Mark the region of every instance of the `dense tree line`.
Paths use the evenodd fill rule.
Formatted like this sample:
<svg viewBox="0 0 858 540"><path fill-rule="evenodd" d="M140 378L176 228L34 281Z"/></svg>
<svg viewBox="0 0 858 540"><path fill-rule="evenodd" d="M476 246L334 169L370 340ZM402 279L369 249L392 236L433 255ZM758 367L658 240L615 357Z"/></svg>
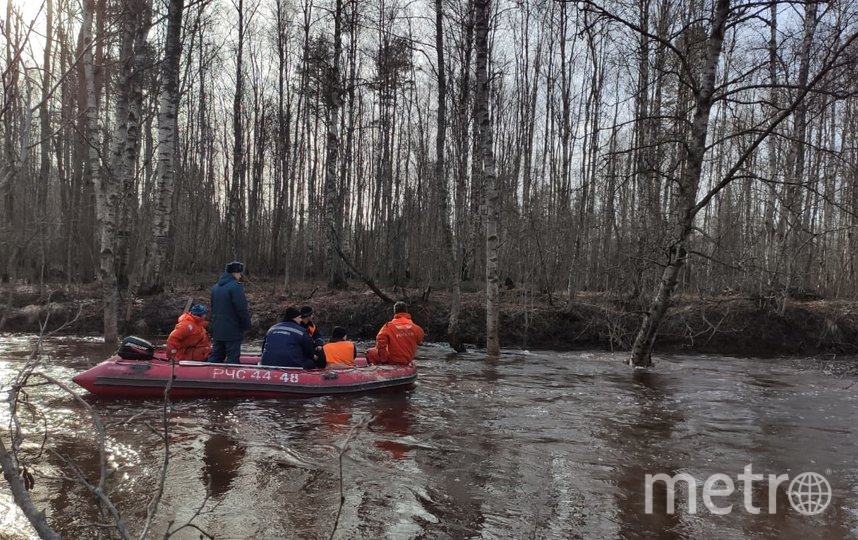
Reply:
<svg viewBox="0 0 858 540"><path fill-rule="evenodd" d="M3 280L87 282L101 280L107 313L117 313L132 295L157 290L176 273L217 272L226 260L240 258L255 275L283 276L284 283L315 277L339 286L356 275L388 286L487 287L490 313L501 281L549 295L550 302L569 302L583 291L604 291L655 321L675 289L705 293L739 291L768 301L775 310L793 292L852 298L858 288L858 169L856 87L858 5L850 1L815 2L699 0L563 1L225 0L46 0L37 14L10 0L3 23L0 258Z"/></svg>

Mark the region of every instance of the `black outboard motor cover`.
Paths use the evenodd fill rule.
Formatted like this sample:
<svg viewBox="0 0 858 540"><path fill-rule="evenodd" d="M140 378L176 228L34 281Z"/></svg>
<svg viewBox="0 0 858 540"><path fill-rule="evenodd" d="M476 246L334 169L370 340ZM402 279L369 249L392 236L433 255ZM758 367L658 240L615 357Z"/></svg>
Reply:
<svg viewBox="0 0 858 540"><path fill-rule="evenodd" d="M122 341L117 353L122 359L137 360L148 360L153 358L155 347L148 341L135 336L127 336Z"/></svg>

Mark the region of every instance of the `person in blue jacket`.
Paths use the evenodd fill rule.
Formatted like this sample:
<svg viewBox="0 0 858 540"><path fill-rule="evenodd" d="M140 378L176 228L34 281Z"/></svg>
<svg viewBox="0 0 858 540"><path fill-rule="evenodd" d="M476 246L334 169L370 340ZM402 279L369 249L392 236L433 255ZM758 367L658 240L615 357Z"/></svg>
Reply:
<svg viewBox="0 0 858 540"><path fill-rule="evenodd" d="M240 363L240 355L242 339L245 331L251 329L251 321L244 289L240 282L244 269L243 262L233 261L226 265L225 270L211 290L211 314L209 326L212 343L212 350L208 360L214 363Z"/></svg>
<svg viewBox="0 0 858 540"><path fill-rule="evenodd" d="M299 310L289 306L284 312L280 322L272 326L266 333L262 347L261 365L285 367L301 367L305 369L320 369L326 366L325 359L315 353L315 344L306 328L300 324L301 320L301 314Z"/></svg>

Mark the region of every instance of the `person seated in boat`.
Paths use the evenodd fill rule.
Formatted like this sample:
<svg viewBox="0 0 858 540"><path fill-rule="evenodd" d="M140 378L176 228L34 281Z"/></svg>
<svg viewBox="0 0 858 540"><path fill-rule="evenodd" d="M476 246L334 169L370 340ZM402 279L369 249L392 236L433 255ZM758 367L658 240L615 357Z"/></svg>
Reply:
<svg viewBox="0 0 858 540"><path fill-rule="evenodd" d="M317 347L321 347L324 345L324 341L315 322L315 315L312 307L308 306L304 306L300 308L301 320L300 324L307 329L307 330Z"/></svg>
<svg viewBox="0 0 858 540"><path fill-rule="evenodd" d="M244 289L240 282L244 272L244 264L237 260L227 264L224 272L211 290L211 336L213 344L212 350L209 356L209 362L218 363L226 362L236 364L240 363L241 345L244 332L251 328L251 321Z"/></svg>
<svg viewBox="0 0 858 540"><path fill-rule="evenodd" d="M391 321L384 324L378 333L376 339L376 346L367 350L367 360L372 364L389 364L406 365L411 363L416 353L417 346L423 342L425 334L420 326L413 322L404 302L399 301L394 304L394 315Z"/></svg>
<svg viewBox="0 0 858 540"><path fill-rule="evenodd" d="M262 348L261 365L284 367L301 367L305 369L320 369L325 367L325 359L315 353L315 345L308 331L301 324L301 315L299 310L293 307L288 307L284 312L280 322L268 329L263 341Z"/></svg>
<svg viewBox="0 0 858 540"><path fill-rule="evenodd" d="M202 304L194 304L188 312L182 313L175 327L168 337L166 348L169 359L204 361L208 358L212 348L211 341L206 330L208 324L206 307Z"/></svg>
<svg viewBox="0 0 858 540"><path fill-rule="evenodd" d="M345 328L338 326L333 329L330 342L323 346L324 356L328 367L341 368L354 367L357 354L355 343L348 340L347 332Z"/></svg>
<svg viewBox="0 0 858 540"><path fill-rule="evenodd" d="M324 348L323 350L324 341L315 322L315 317L313 309L311 306L304 306L300 308L301 319L300 324L307 330L314 342L316 355L320 356L324 356Z"/></svg>

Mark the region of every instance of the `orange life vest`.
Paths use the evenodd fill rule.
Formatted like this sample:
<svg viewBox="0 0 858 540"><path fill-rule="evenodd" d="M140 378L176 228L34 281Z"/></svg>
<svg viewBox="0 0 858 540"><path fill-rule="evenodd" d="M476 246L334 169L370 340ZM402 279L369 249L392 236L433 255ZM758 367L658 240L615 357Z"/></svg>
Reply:
<svg viewBox="0 0 858 540"><path fill-rule="evenodd" d="M327 343L323 347L326 361L329 366L335 364L342 365L353 366L356 355L356 348L353 341L339 341Z"/></svg>
<svg viewBox="0 0 858 540"><path fill-rule="evenodd" d="M316 324L311 321L304 325L311 337L315 338L316 337L317 329Z"/></svg>

